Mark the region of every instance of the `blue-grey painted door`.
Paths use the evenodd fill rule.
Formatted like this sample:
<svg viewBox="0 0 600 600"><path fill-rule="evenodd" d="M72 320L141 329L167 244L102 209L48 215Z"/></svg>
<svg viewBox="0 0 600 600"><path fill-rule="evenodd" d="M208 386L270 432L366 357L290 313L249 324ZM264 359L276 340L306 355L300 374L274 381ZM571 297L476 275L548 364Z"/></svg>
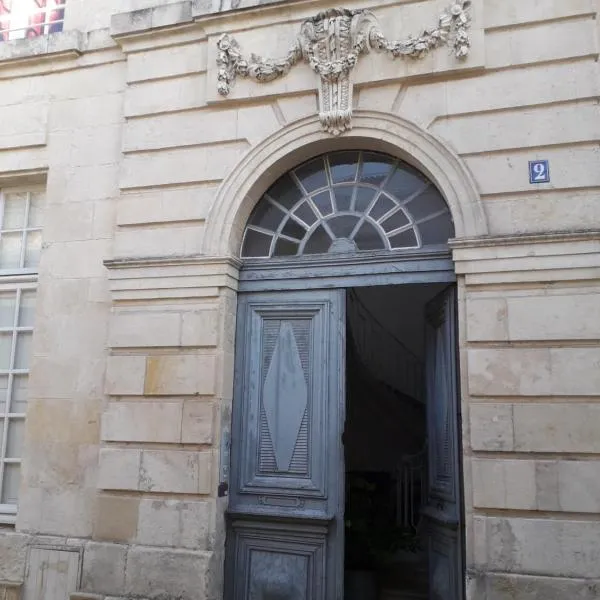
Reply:
<svg viewBox="0 0 600 600"><path fill-rule="evenodd" d="M343 593L343 461L341 434L344 415L344 359L345 291L340 289L240 294L238 307L235 380L231 440L231 461L226 572L226 596L228 600L341 600Z"/></svg>
<svg viewBox="0 0 600 600"><path fill-rule="evenodd" d="M428 489L424 515L429 558L430 600L462 600L463 594L460 463L459 432L459 401L456 356L456 290L454 286L448 288L429 303L426 309L426 387L428 443Z"/></svg>

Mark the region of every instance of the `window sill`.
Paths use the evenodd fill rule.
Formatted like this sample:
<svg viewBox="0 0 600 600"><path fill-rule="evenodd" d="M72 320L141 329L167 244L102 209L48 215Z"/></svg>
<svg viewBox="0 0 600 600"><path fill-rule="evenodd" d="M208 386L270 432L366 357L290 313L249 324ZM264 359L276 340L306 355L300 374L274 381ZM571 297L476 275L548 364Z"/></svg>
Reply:
<svg viewBox="0 0 600 600"><path fill-rule="evenodd" d="M22 39L0 42L0 66L24 61L31 62L37 62L51 60L58 58L77 58L83 52L83 34L76 30L71 30L28 39Z"/></svg>
<svg viewBox="0 0 600 600"><path fill-rule="evenodd" d="M16 521L17 511L17 507L13 505L0 504L0 525L15 525Z"/></svg>

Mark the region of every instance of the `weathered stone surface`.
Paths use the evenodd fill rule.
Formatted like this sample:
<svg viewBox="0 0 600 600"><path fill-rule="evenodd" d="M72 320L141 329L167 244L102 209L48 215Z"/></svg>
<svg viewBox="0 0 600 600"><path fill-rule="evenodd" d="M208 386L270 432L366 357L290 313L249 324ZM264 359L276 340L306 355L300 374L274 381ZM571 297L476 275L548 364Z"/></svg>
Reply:
<svg viewBox="0 0 600 600"><path fill-rule="evenodd" d="M127 595L146 597L150 600L165 600L169 598L177 598L181 600L204 600L206 596L208 571L210 556L210 552L196 552L181 550L171 550L134 546L128 551L125 590Z"/></svg>
<svg viewBox="0 0 600 600"><path fill-rule="evenodd" d="M116 402L110 403L102 417L102 439L107 441L134 442L179 443L181 439L182 421L182 402L164 401L166 402Z"/></svg>
<svg viewBox="0 0 600 600"><path fill-rule="evenodd" d="M127 490L135 490L139 489L141 457L141 450L137 449L111 448L101 448L99 456L99 464L98 487L102 489Z"/></svg>
<svg viewBox="0 0 600 600"><path fill-rule="evenodd" d="M600 578L600 564L598 560L598 546L597 541L600 534L600 523L594 522L546 519L489 517L484 519L485 525L485 554L478 556L479 563L476 567L499 571L567 577L579 577Z"/></svg>
<svg viewBox="0 0 600 600"><path fill-rule="evenodd" d="M469 407L471 442L473 450L504 451L512 451L514 447L513 404L474 403Z"/></svg>
<svg viewBox="0 0 600 600"><path fill-rule="evenodd" d="M195 444L210 444L213 440L214 418L214 407L212 403L200 402L193 400L185 400L183 407L182 426L181 439L182 443Z"/></svg>
<svg viewBox="0 0 600 600"><path fill-rule="evenodd" d="M491 573L484 576L485 596L471 597L475 600L485 597L485 600L563 600L567 599L588 600L595 600L600 593L600 580L586 579L572 579L556 577L517 575Z"/></svg>
<svg viewBox="0 0 600 600"><path fill-rule="evenodd" d="M139 395L143 394L145 374L146 370L146 359L142 356L112 356L108 358L105 390L107 394L118 395Z"/></svg>
<svg viewBox="0 0 600 600"><path fill-rule="evenodd" d="M148 357L144 392L148 395L209 395L214 392L216 372L215 356L210 355L167 355Z"/></svg>
<svg viewBox="0 0 600 600"><path fill-rule="evenodd" d="M106 594L118 594L123 592L125 580L127 546L107 543L90 542L85 545L81 578L81 586L83 591Z"/></svg>
<svg viewBox="0 0 600 600"><path fill-rule="evenodd" d="M470 392L475 395L490 396L497 395L501 396L600 395L600 370L596 369L600 362L600 351L596 348L518 348L484 349L477 348L468 350Z"/></svg>
<svg viewBox="0 0 600 600"><path fill-rule="evenodd" d="M152 499L142 499L139 506L139 520L137 526L136 542L143 545L208 550L208 535L212 524L211 501L188 501Z"/></svg>
<svg viewBox="0 0 600 600"><path fill-rule="evenodd" d="M8 581L17 582L23 581L25 571L27 548L30 538L28 535L11 532L3 532L0 536L0 579Z"/></svg>
<svg viewBox="0 0 600 600"><path fill-rule="evenodd" d="M100 494L96 497L94 517L93 536L95 540L103 541L124 542L132 541L136 536L140 502L139 498L106 495Z"/></svg>
<svg viewBox="0 0 600 600"><path fill-rule="evenodd" d="M139 311L122 311L111 316L109 334L109 345L114 348L125 347L159 347L178 346L180 339L180 315L175 312Z"/></svg>

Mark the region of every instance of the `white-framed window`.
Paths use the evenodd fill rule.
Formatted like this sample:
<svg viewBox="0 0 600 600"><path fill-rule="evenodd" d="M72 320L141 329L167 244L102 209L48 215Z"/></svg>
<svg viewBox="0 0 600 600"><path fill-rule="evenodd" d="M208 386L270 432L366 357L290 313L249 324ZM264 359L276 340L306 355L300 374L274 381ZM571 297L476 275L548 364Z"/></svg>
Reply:
<svg viewBox="0 0 600 600"><path fill-rule="evenodd" d="M28 395L28 381L31 353L39 260L41 251L41 223L44 194L41 189L0 189L0 523L14 523L16 518L20 479L20 472L24 449L26 407Z"/></svg>
<svg viewBox="0 0 600 600"><path fill-rule="evenodd" d="M63 27L65 6L66 0L0 0L0 41L6 41L10 40L36 37L62 31Z"/></svg>

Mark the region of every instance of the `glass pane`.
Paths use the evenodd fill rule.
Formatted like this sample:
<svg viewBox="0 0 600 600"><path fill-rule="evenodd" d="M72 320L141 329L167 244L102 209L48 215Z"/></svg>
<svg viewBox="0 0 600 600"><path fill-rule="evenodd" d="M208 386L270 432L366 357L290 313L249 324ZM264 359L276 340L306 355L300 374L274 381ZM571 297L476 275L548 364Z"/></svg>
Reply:
<svg viewBox="0 0 600 600"><path fill-rule="evenodd" d="M7 414L7 403L6 405L8 383L9 375L0 375L0 415Z"/></svg>
<svg viewBox="0 0 600 600"><path fill-rule="evenodd" d="M415 170L403 164L402 168L397 170L386 185L385 189L394 196L397 200L402 201L414 193L429 182Z"/></svg>
<svg viewBox="0 0 600 600"><path fill-rule="evenodd" d="M16 292L2 292L0 295L0 327L14 327Z"/></svg>
<svg viewBox="0 0 600 600"><path fill-rule="evenodd" d="M29 367L31 350L32 334L31 332L19 332L17 335L16 349L15 354L15 362L14 369L28 369Z"/></svg>
<svg viewBox="0 0 600 600"><path fill-rule="evenodd" d="M245 235L242 251L242 257L268 257L270 254L270 247L272 239L272 236L268 235L248 229Z"/></svg>
<svg viewBox="0 0 600 600"><path fill-rule="evenodd" d="M25 218L27 198L27 193L24 192L20 193L12 193L4 195L4 210L2 226L2 230L13 229L21 229L25 227Z"/></svg>
<svg viewBox="0 0 600 600"><path fill-rule="evenodd" d="M432 244L442 244L447 243L448 239L454 236L454 230L449 213L444 213L417 226L421 236L421 241L423 245Z"/></svg>
<svg viewBox="0 0 600 600"><path fill-rule="evenodd" d="M361 226L358 232L353 238L359 249L360 250L369 250L384 249L385 245L383 240L374 226L370 223L365 221Z"/></svg>
<svg viewBox="0 0 600 600"><path fill-rule="evenodd" d="M353 195L354 190L354 186L341 186L334 188L335 200L338 211L349 211L351 206L351 202Z"/></svg>
<svg viewBox="0 0 600 600"><path fill-rule="evenodd" d="M35 290L23 290L21 294L19 313L18 325L22 327L29 327L33 326L35 311L35 306L36 294Z"/></svg>
<svg viewBox="0 0 600 600"><path fill-rule="evenodd" d="M359 181L366 182L378 186L380 186L389 174L392 168L393 168L392 161L381 155L366 153L363 156L363 161L359 178Z"/></svg>
<svg viewBox="0 0 600 600"><path fill-rule="evenodd" d="M369 214L375 221L384 215L397 205L387 196L382 194L375 203Z"/></svg>
<svg viewBox="0 0 600 600"><path fill-rule="evenodd" d="M12 332L0 332L0 370L6 370L10 369L10 363L12 344Z"/></svg>
<svg viewBox="0 0 600 600"><path fill-rule="evenodd" d="M4 269L19 268L21 265L21 256L22 240L23 234L19 232L20 233L2 233L0 236L0 269Z"/></svg>
<svg viewBox="0 0 600 600"><path fill-rule="evenodd" d="M333 183L335 183L355 181L356 177L358 162L358 152L338 152L329 156L330 169Z"/></svg>
<svg viewBox="0 0 600 600"><path fill-rule="evenodd" d="M252 214L249 223L258 227L275 232L285 217L285 213L264 198L259 201Z"/></svg>
<svg viewBox="0 0 600 600"><path fill-rule="evenodd" d="M357 216L343 215L330 219L328 222L329 227L337 238L349 238L359 220Z"/></svg>
<svg viewBox="0 0 600 600"><path fill-rule="evenodd" d="M313 210L307 202L303 202L294 212L294 214L307 224L310 226L317 221L317 217Z"/></svg>
<svg viewBox="0 0 600 600"><path fill-rule="evenodd" d="M376 190L366 187L358 187L357 189L355 201L355 210L361 213L365 213L370 205L375 195Z"/></svg>
<svg viewBox="0 0 600 600"><path fill-rule="evenodd" d="M430 215L438 212L447 210L446 202L436 188L429 187L404 206L408 212L412 215L414 220L418 221Z"/></svg>
<svg viewBox="0 0 600 600"><path fill-rule="evenodd" d="M26 411L28 395L28 375L24 374L17 374L13 376L11 402L10 413L25 413Z"/></svg>
<svg viewBox="0 0 600 600"><path fill-rule="evenodd" d="M285 225L282 230L284 234L297 239L302 240L306 234L306 229L292 219L288 219L287 223Z"/></svg>
<svg viewBox="0 0 600 600"><path fill-rule="evenodd" d="M0 503L7 504L17 504L18 495L20 480L20 465L16 464L5 464L4 471L4 475L2 489L2 494L0 498Z"/></svg>
<svg viewBox="0 0 600 600"><path fill-rule="evenodd" d="M392 248L405 248L418 247L417 239L414 230L410 229L390 237L389 240Z"/></svg>
<svg viewBox="0 0 600 600"><path fill-rule="evenodd" d="M332 242L332 239L322 226L318 226L306 244L304 251L305 254L323 253L327 252Z"/></svg>
<svg viewBox="0 0 600 600"><path fill-rule="evenodd" d="M289 175L284 175L268 190L267 194L274 200L283 206L288 210L290 210L302 199L303 194Z"/></svg>
<svg viewBox="0 0 600 600"><path fill-rule="evenodd" d="M44 200L44 194L41 192L32 192L29 202L29 217L27 227L41 227L43 224L42 218L43 214L42 211Z"/></svg>
<svg viewBox="0 0 600 600"><path fill-rule="evenodd" d="M332 213L333 211L329 190L318 194L312 197L313 202L321 214L321 215L326 216Z"/></svg>
<svg viewBox="0 0 600 600"><path fill-rule="evenodd" d="M21 458L25 433L25 421L21 418L11 418L8 422L8 429L6 453L6 458Z"/></svg>
<svg viewBox="0 0 600 600"><path fill-rule="evenodd" d="M42 238L41 231L31 231L26 233L26 243L25 262L24 267L33 268L39 266L41 252Z"/></svg>
<svg viewBox="0 0 600 600"><path fill-rule="evenodd" d="M273 256L285 256L296 255L299 248L299 244L280 238L276 242Z"/></svg>
<svg viewBox="0 0 600 600"><path fill-rule="evenodd" d="M4 433L4 418L0 418L0 453L2 448Z"/></svg>
<svg viewBox="0 0 600 600"><path fill-rule="evenodd" d="M33 192L30 196L30 202L28 222L27 226L31 228L36 227L41 227L43 224L42 218L43 214L42 210L43 206L44 196L42 192Z"/></svg>
<svg viewBox="0 0 600 600"><path fill-rule="evenodd" d="M325 173L323 160L319 158L303 165L296 169L295 173L298 178L307 192L311 193L328 185L328 181Z"/></svg>
<svg viewBox="0 0 600 600"><path fill-rule="evenodd" d="M382 226L385 231L389 232L409 224L409 220L401 209L399 209L384 221L382 222Z"/></svg>

